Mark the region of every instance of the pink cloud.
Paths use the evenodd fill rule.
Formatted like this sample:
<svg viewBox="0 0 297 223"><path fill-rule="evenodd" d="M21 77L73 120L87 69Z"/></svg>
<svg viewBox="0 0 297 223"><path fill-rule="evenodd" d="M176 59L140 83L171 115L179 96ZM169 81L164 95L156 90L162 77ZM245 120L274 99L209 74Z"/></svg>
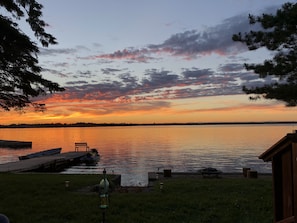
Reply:
<svg viewBox="0 0 297 223"><path fill-rule="evenodd" d="M149 53L149 50L145 49L125 49L123 50L119 50L111 54L104 54L95 56L94 58L104 59L119 60L125 59L128 60L140 62L145 62L150 59L152 59L152 58L145 55Z"/></svg>

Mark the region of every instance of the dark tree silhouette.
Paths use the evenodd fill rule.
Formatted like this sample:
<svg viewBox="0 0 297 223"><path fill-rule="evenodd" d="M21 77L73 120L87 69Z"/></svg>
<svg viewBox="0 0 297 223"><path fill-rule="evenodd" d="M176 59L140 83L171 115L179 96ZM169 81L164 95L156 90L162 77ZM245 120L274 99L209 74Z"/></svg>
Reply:
<svg viewBox="0 0 297 223"><path fill-rule="evenodd" d="M253 87L249 88L243 85L243 91L248 94L254 94L250 99L258 99L262 97L266 99L274 99L285 102L287 106L297 106L297 4L289 3L285 3L281 8L277 10L276 14L264 14L261 16L257 16L249 15L249 20L250 24L261 24L262 29L258 31L252 31L243 34L241 33L233 35L232 39L246 44L250 51L265 47L272 52L275 52L273 58L265 60L262 64L245 64L245 68L248 70L252 70L262 78L270 76L277 78L276 82L262 86Z"/></svg>
<svg viewBox="0 0 297 223"><path fill-rule="evenodd" d="M58 84L45 79L40 74L42 69L38 64L38 56L39 50L37 44L31 41L29 37L20 29L18 23L16 22L25 17L27 23L29 24L37 39L39 40L43 47L47 47L51 44L57 44L56 39L51 35L45 32L44 28L48 25L41 19L42 13L42 5L33 0L0 0L0 6L3 12L0 16L0 109L9 110L13 108L20 109L31 105L36 108L40 108L44 107L44 104L38 104L33 102L33 97L59 91L65 90Z"/></svg>

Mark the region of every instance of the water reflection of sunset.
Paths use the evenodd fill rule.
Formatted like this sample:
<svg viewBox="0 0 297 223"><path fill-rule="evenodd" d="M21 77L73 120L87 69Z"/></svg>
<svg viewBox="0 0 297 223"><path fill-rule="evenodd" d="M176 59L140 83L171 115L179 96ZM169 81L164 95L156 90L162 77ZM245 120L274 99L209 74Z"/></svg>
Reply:
<svg viewBox="0 0 297 223"><path fill-rule="evenodd" d="M103 155L114 154L122 155L126 153L139 153L150 154L159 150L171 152L175 151L200 150L200 152L209 152L206 148L215 148L221 150L237 150L236 145L248 144L253 147L259 147L264 144L270 144L284 134L293 130L294 126L271 125L268 127L264 125L244 125L244 129L239 125L217 125L211 126L208 125L204 126L141 126L119 127L96 127L80 128L76 127L70 128L41 128L7 129L0 129L1 137L8 140L33 141L32 151L37 151L50 148L59 147L63 147L63 152L70 151L74 151L74 142L87 142L90 147L98 148Z"/></svg>
<svg viewBox="0 0 297 223"><path fill-rule="evenodd" d="M294 129L293 125L207 125L203 126L134 126L110 127L36 128L12 129L0 129L0 134L3 139L8 139L33 142L32 149L23 149L12 151L5 149L0 149L1 163L3 159L11 161L19 155L23 155L37 151L53 148L62 147L62 152L74 151L74 142L87 142L90 148L97 148L101 156L100 161L97 166L89 170L95 173L102 172L103 167L110 171L122 174L126 179L133 180L133 176L137 176L137 179L147 180L147 172L161 170L168 167L174 171L196 171L201 168L210 166L215 167L227 172L240 172L241 168L247 165L255 168L260 171L271 171L270 164L265 163L258 159L259 155L286 134Z"/></svg>

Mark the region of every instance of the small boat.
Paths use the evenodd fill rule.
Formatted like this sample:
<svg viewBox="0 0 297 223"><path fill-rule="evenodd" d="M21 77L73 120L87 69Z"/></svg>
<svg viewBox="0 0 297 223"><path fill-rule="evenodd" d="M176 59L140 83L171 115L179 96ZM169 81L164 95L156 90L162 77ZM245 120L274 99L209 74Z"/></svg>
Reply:
<svg viewBox="0 0 297 223"><path fill-rule="evenodd" d="M24 160L38 157L47 156L59 154L61 153L62 148L54 148L52 149L46 150L34 153L28 154L23 156L19 156L19 160Z"/></svg>
<svg viewBox="0 0 297 223"><path fill-rule="evenodd" d="M98 150L94 148L92 148L87 154L87 155L81 158L80 161L88 166L93 166L97 164L100 159L100 156Z"/></svg>

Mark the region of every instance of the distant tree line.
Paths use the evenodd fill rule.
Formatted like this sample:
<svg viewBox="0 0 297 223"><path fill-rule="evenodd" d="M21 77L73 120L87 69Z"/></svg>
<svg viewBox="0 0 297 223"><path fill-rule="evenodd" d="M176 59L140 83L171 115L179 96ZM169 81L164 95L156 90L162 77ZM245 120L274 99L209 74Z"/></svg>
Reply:
<svg viewBox="0 0 297 223"><path fill-rule="evenodd" d="M202 122L180 123L128 123L82 123L84 122L68 124L64 123L60 123L38 124L16 124L4 125L0 125L0 128L49 128L70 127L97 127L128 126L170 126L179 125L177 126L184 125L255 125L255 124L259 125L280 124L296 124L297 122L297 121L277 121L273 122Z"/></svg>

